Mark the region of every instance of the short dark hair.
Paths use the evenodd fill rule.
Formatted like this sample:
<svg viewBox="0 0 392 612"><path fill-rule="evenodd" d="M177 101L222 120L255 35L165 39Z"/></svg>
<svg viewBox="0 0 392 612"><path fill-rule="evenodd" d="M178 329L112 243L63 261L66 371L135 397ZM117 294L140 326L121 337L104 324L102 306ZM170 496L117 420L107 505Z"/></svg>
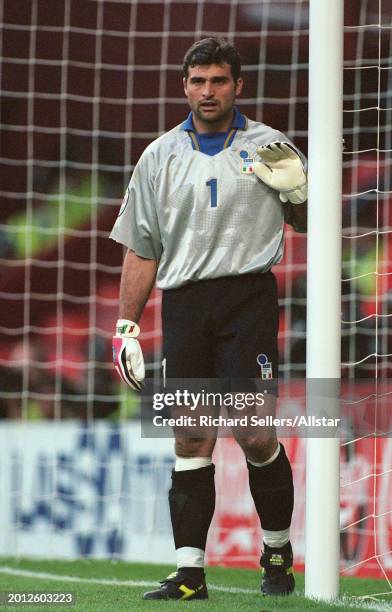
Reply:
<svg viewBox="0 0 392 612"><path fill-rule="evenodd" d="M237 81L241 73L241 58L234 46L222 38L214 37L208 37L194 43L186 53L184 58L183 67L183 74L187 80L189 67L199 66L204 65L219 64L228 63L231 67L231 71L234 81Z"/></svg>

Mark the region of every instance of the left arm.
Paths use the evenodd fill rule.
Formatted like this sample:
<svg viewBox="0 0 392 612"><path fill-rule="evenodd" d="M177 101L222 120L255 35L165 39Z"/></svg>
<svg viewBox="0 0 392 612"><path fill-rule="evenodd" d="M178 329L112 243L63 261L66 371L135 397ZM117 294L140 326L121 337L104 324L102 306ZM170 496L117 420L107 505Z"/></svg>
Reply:
<svg viewBox="0 0 392 612"><path fill-rule="evenodd" d="M306 232L307 226L307 177L305 169L301 159L297 152L291 145L284 142L274 142L267 146L260 147L257 152L262 161L254 163L254 172L258 178L271 188L279 192L279 197L283 205L285 222L291 224L296 231L302 232Z"/></svg>
<svg viewBox="0 0 392 612"><path fill-rule="evenodd" d="M294 205L288 202L283 204L284 216L285 223L287 223L292 226L295 231L301 233L307 233L307 200L303 203Z"/></svg>

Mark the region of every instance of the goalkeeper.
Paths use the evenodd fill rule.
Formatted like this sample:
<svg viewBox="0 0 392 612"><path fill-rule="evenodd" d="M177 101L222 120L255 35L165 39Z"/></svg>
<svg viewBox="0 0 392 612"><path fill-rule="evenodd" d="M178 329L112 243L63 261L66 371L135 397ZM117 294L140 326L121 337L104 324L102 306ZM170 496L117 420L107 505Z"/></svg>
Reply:
<svg viewBox="0 0 392 612"><path fill-rule="evenodd" d="M185 53L182 84L191 112L183 122L148 146L137 163L110 237L128 248L124 261L120 289L120 310L113 345L114 364L120 377L133 389L140 390L145 375L138 323L154 283L162 290L163 361L168 379L260 380L263 390L269 384L268 401L272 406L276 400L278 365L278 307L276 281L270 269L282 259L284 242L284 221L299 231L306 231L307 180L303 157L285 135L270 127L247 118L234 105L243 88L240 59L235 47L222 39L211 37L197 42ZM204 599L208 597L204 569L204 551L215 504L213 450L217 433L213 430L207 437L190 439L177 432L175 443L176 458L169 501L178 570L161 582L160 587L145 594L144 599ZM278 442L274 431L259 429L251 436L234 434L243 450L248 469L250 489L263 531L261 592L266 595L284 595L294 591L293 558L289 532L293 506L293 484L291 467L282 444Z"/></svg>

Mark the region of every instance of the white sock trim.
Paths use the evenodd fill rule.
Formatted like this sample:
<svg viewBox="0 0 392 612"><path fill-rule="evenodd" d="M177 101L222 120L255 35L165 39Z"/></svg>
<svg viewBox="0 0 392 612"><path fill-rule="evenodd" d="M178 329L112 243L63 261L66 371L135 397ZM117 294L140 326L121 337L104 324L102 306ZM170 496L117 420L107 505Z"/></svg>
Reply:
<svg viewBox="0 0 392 612"><path fill-rule="evenodd" d="M248 463L256 467L263 467L268 465L272 463L278 456L280 452L280 443L278 443L278 445L272 456L267 460L265 462L259 463L252 461L248 459Z"/></svg>
<svg viewBox="0 0 392 612"><path fill-rule="evenodd" d="M177 568L184 567L193 567L204 568L204 556L205 552L204 550L192 547L181 547L176 550L176 554Z"/></svg>
<svg viewBox="0 0 392 612"><path fill-rule="evenodd" d="M286 529L278 531L273 531L263 530L263 542L269 546L273 548L281 548L290 541L290 527Z"/></svg>
<svg viewBox="0 0 392 612"><path fill-rule="evenodd" d="M194 457L188 458L180 457L176 456L175 471L195 470L201 468L206 467L212 464L212 457Z"/></svg>

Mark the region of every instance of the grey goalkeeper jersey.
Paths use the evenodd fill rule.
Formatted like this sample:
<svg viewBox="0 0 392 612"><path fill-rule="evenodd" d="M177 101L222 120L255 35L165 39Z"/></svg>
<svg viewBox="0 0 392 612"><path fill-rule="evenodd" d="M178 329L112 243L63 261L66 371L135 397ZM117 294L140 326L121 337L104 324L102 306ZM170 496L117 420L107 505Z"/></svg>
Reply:
<svg viewBox="0 0 392 612"><path fill-rule="evenodd" d="M283 134L264 124L244 119L243 129L238 129L230 145L212 157L194 149L193 142L183 123L157 139L146 148L135 168L116 221L110 236L142 257L158 261L157 285L161 290L179 287L188 282L253 272L265 272L281 260L283 252L283 209L277 193L269 188L254 175L252 166L258 147L276 141L291 142Z"/></svg>

